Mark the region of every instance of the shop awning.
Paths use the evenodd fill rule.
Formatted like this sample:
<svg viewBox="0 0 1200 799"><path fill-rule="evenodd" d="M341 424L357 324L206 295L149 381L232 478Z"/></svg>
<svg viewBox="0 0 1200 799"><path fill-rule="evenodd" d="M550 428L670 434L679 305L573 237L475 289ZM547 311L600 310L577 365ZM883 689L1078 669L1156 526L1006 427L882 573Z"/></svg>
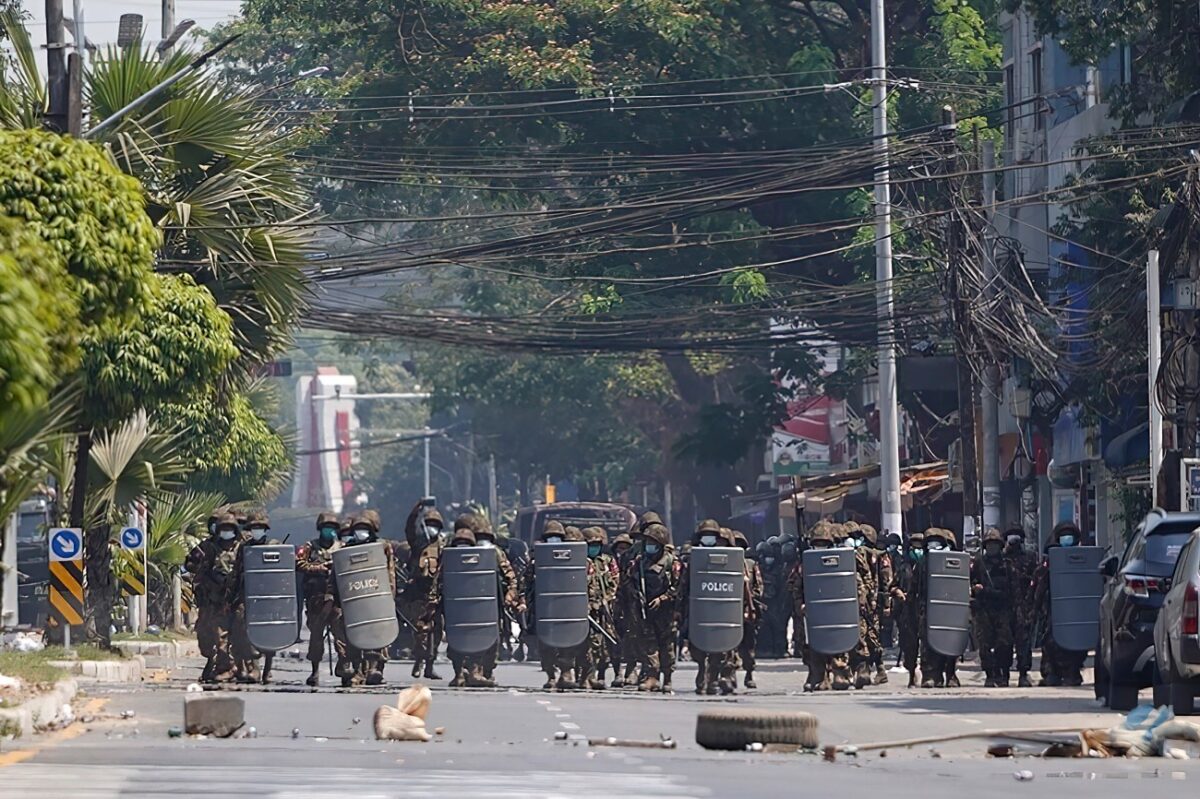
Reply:
<svg viewBox="0 0 1200 799"><path fill-rule="evenodd" d="M794 496L788 488L779 504L779 517L795 519L797 505L803 514L832 515L843 509L847 498L859 496L868 497L871 490L878 491L879 466L874 466L807 478L798 484ZM948 463L937 462L901 468L901 503L904 510L934 501L944 493L949 483Z"/></svg>

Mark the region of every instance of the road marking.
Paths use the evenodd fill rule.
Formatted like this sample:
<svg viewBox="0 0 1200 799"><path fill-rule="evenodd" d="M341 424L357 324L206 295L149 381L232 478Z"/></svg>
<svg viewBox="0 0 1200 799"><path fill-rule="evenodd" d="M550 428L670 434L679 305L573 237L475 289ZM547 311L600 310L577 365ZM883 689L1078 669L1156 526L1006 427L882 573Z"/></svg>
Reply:
<svg viewBox="0 0 1200 799"><path fill-rule="evenodd" d="M83 723L77 720L64 728L40 737L27 748L0 753L0 768L16 765L32 758L43 749L78 737L88 730ZM79 715L96 714L109 700L104 698L93 698L84 704Z"/></svg>
<svg viewBox="0 0 1200 799"><path fill-rule="evenodd" d="M561 727L566 730L579 730L580 728L578 724L571 722L567 722L565 721L560 723Z"/></svg>
<svg viewBox="0 0 1200 799"><path fill-rule="evenodd" d="M567 719L571 718L571 715L567 713L558 713L560 714L556 714L556 717L560 719Z"/></svg>

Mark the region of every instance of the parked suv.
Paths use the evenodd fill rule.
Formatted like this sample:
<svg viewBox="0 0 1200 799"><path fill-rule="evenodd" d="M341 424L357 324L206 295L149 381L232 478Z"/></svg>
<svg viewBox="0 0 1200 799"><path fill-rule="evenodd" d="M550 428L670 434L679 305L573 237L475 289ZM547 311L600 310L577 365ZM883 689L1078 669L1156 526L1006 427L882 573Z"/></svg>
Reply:
<svg viewBox="0 0 1200 799"><path fill-rule="evenodd" d="M1155 666L1154 625L1167 594L1179 555L1194 530L1200 527L1200 513L1177 513L1154 509L1142 521L1122 551L1112 551L1100 565L1106 581L1100 607L1100 641L1095 661L1095 687L1097 697L1106 700L1112 710L1129 710L1137 705L1139 690L1152 685Z"/></svg>
<svg viewBox="0 0 1200 799"><path fill-rule="evenodd" d="M1166 698L1172 705L1175 715L1192 715L1195 711L1195 698L1200 691L1200 532L1193 532L1181 552L1154 629L1155 654L1159 677L1166 690Z"/></svg>

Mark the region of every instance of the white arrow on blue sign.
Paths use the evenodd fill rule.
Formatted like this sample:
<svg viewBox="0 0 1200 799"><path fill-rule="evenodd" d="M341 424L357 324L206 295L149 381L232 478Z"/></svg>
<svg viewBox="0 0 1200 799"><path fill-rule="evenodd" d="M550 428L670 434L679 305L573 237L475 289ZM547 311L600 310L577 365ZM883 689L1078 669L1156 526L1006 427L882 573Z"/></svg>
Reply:
<svg viewBox="0 0 1200 799"><path fill-rule="evenodd" d="M77 528L58 528L50 531L49 540L49 550L50 560L54 562L71 561L81 559L82 555L82 530Z"/></svg>
<svg viewBox="0 0 1200 799"><path fill-rule="evenodd" d="M143 548L145 544L145 537L143 532L140 528L132 527L127 527L122 530L120 538L121 544L124 549L131 550L139 550Z"/></svg>

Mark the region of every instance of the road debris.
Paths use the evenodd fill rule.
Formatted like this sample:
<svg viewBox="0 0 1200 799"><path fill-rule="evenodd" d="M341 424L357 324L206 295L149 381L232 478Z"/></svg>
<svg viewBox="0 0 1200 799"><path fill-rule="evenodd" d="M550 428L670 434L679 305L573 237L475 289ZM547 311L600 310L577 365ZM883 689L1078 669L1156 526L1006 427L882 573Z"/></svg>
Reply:
<svg viewBox="0 0 1200 799"><path fill-rule="evenodd" d="M677 745L674 739L661 735L659 740L648 740L620 739L615 737L593 738L588 738L588 746L594 746L657 749L675 749Z"/></svg>
<svg viewBox="0 0 1200 799"><path fill-rule="evenodd" d="M426 730L426 718L432 699L432 695L428 687L418 683L405 689L399 693L396 707L383 705L376 712L374 718L375 737L380 740L411 741L427 742L433 738ZM356 725L360 720L355 718Z"/></svg>
<svg viewBox="0 0 1200 799"><path fill-rule="evenodd" d="M1024 782L1033 780L1034 776L1033 772L1028 770L1013 772L1013 777L1018 781Z"/></svg>

